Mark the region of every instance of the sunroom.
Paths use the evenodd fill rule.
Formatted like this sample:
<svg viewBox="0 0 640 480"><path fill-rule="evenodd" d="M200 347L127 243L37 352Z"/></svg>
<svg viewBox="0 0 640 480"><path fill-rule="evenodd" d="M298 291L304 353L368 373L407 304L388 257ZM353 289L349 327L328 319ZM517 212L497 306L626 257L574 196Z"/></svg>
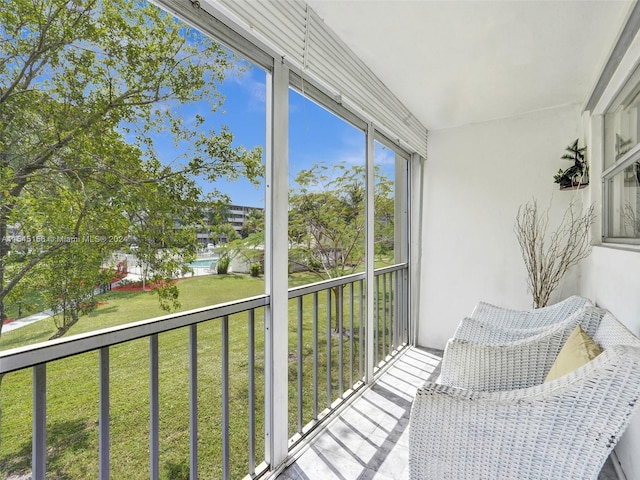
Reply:
<svg viewBox="0 0 640 480"><path fill-rule="evenodd" d="M638 91L640 83L640 9L635 1L471 2L395 1L320 1L155 0L151 3L191 29L199 49L209 48L206 38L233 52L240 85L261 106L237 114L236 125L249 124L259 133L260 153L233 150L247 168L237 175L246 194L253 179L242 178L259 155L264 169L258 192L264 225L261 240L254 242L247 264L260 264L259 281L249 290L228 285L230 299L181 309L124 320L135 309L111 297L92 313L118 308L119 322L78 331L82 319L51 341L36 334L30 342L5 328L0 339L0 470L2 478L258 478L305 479L408 478L408 418L415 389L437 369L442 350L460 322L481 301L521 309L532 308L525 266L513 227L520 207L534 200L547 212L550 227L560 221L568 205L594 206L590 254L566 274L551 296L550 304L576 294L611 312L636 335L640 335L640 240ZM619 442L601 478L640 479L640 418L635 417ZM354 237L352 225L313 218L330 209L329 188L347 189L356 177L358 211L344 213L360 222ZM571 165L560 157L576 138L586 152L588 180L578 188L560 189L553 176ZM14 247L28 226L4 221L3 244L35 256L45 251L33 235L30 247ZM145 247L139 236L125 239L121 260L144 274L158 254L134 266ZM209 240L218 238L207 230L197 258L213 269ZM343 243L326 248L311 262L309 257L336 230ZM60 244L91 242L93 231L84 236L57 238ZM165 129L197 142L170 119ZM87 87L74 92L85 99L95 92ZM55 209L31 213L54 219ZM82 259L58 267L72 272ZM148 210L172 206L149 201ZM321 265L325 276L306 275ZM313 167L304 157L314 148ZM223 107L233 113L233 95ZM130 224L142 225L147 216L141 215ZM142 46L134 55L153 55ZM11 279L3 268L3 289ZM18 289L9 300L20 305ZM23 126L43 126L29 118ZM186 222L172 230L184 233ZM103 221L118 221L104 212ZM163 233L168 224L153 226Z"/></svg>

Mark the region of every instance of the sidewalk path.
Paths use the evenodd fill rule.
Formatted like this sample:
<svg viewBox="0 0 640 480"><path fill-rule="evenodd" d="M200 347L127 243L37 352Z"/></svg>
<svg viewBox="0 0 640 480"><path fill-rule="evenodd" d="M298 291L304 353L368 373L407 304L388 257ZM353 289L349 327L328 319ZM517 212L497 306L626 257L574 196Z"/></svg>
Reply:
<svg viewBox="0 0 640 480"><path fill-rule="evenodd" d="M25 317L20 318L5 324L2 327L2 332L5 333L47 318L53 315L51 309ZM125 280L132 281L138 281L142 278L136 274L129 273L126 277L112 284L112 288L117 286ZM96 290L96 295L102 293L98 290Z"/></svg>
<svg viewBox="0 0 640 480"><path fill-rule="evenodd" d="M2 327L2 332L5 333L7 332L47 318L53 315L53 313L50 309L42 312L18 319L5 324Z"/></svg>

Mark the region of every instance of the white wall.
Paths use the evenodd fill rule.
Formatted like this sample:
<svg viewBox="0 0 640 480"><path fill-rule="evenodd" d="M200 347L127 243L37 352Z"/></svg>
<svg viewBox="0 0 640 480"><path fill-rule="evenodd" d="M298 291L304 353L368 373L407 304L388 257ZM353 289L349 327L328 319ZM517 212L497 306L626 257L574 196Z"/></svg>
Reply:
<svg viewBox="0 0 640 480"><path fill-rule="evenodd" d="M595 246L590 257L582 264L582 291L598 305L609 310L636 335L640 336L640 251L626 250L603 246ZM615 449L626 476L629 480L640 479L640 458L638 454L640 450L640 414L637 414Z"/></svg>
<svg viewBox="0 0 640 480"><path fill-rule="evenodd" d="M552 178L559 168L569 168L570 162L560 159L568 145L581 135L582 125L580 105L571 105L537 112L522 116L438 131L430 131L424 185L421 276L418 330L418 344L442 349L462 318L470 314L476 303L481 300L517 308L532 308L532 299L527 290L525 267L513 229L518 207L535 198L540 208L545 210L551 203L551 226L555 225L572 197L585 195L585 190L560 192ZM573 272L555 293L552 302L576 293L578 288L577 272Z"/></svg>

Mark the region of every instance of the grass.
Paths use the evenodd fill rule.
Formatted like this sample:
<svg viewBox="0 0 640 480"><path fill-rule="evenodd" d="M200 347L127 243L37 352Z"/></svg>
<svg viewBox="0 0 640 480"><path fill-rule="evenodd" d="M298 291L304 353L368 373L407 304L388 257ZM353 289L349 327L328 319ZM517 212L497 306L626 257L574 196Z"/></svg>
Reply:
<svg viewBox="0 0 640 480"><path fill-rule="evenodd" d="M91 352L50 363L47 368L47 478L56 479L96 478L98 474L98 353ZM116 478L140 479L149 477L149 340L141 339L110 347L111 477ZM161 479L188 479L189 468L188 329L184 328L159 335L160 407L160 453ZM198 326L199 469L201 478L220 478L222 465L221 390L221 321L213 320ZM29 472L31 457L31 371L21 371L6 375L2 380L0 438L0 478ZM231 477L242 478L248 471L248 323L246 313L230 317L229 332ZM75 324L68 335L75 334L164 314L159 308L154 294L147 292L111 292L101 296L100 302L108 302ZM263 280L239 275L197 277L179 282L182 311L263 293ZM327 352L327 336L331 339L332 366L329 372L334 398L338 396L339 336L327 331L326 294L319 294L318 324L319 391L319 410L326 406ZM255 333L256 416L257 464L261 461L264 450L264 329L262 310L256 312ZM312 297L304 297L303 336L303 424L312 420L313 340ZM289 307L289 412L289 431L292 436L297 430L297 301L291 300ZM46 320L3 334L0 340L0 348L4 349L45 340L56 330L52 321ZM359 306L357 286L354 307L354 369L357 378ZM352 347L344 336L345 388L349 388L348 358ZM299 274L291 278L291 284L308 283L310 279ZM351 305L345 301L345 318L348 323Z"/></svg>
<svg viewBox="0 0 640 480"><path fill-rule="evenodd" d="M66 336L73 335L124 324L135 321L168 314L160 308L155 293L148 291L112 291L98 296L101 305L92 313L81 318L79 322L70 329ZM260 294L264 292L264 283L262 279L241 275L214 275L195 277L178 282L180 292L179 298L181 305L179 310L183 311ZM53 319L49 318L2 334L0 338L0 351L47 340L57 331Z"/></svg>

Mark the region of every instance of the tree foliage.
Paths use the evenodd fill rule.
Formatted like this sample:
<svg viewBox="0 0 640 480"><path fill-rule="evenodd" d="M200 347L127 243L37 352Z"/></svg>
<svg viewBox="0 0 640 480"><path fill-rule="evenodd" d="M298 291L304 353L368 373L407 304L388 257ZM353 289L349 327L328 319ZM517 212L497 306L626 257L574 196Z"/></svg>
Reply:
<svg viewBox="0 0 640 480"><path fill-rule="evenodd" d="M252 208L247 214L244 222L241 229L241 236L244 238L254 234L264 232L264 210L259 208Z"/></svg>
<svg viewBox="0 0 640 480"><path fill-rule="evenodd" d="M357 165L349 167L344 164L338 164L332 167L322 164L316 164L309 169L301 171L295 178L297 187L290 192L289 200L290 208L289 218L290 260L293 264L301 267L315 274L322 279L335 278L353 273L363 265L365 252L366 212L365 168ZM391 181L376 170L374 190L376 244L379 251L387 253L393 250L393 232L394 228L392 186Z"/></svg>
<svg viewBox="0 0 640 480"><path fill-rule="evenodd" d="M289 260L292 266L311 272L321 279L335 278L353 273L363 268L365 256L366 208L365 167L356 165L350 166L339 164L329 167L324 164L316 164L309 169L299 172L295 179L297 187L289 193L289 237L290 245ZM391 180L375 171L374 198L376 226L375 230L382 242L376 242L382 251L389 248L388 237L389 228L393 233L393 199L391 195L392 187ZM337 289L334 289L336 316L336 331L338 330L339 306Z"/></svg>
<svg viewBox="0 0 640 480"><path fill-rule="evenodd" d="M264 271L264 248L265 242L264 233L265 225L264 210L257 208L249 211L241 228L240 235L224 246L226 255L232 258L239 258L244 263L249 266L249 270L252 276L257 277Z"/></svg>
<svg viewBox="0 0 640 480"><path fill-rule="evenodd" d="M353 167L349 169L340 164L331 169L323 164L316 164L310 169L301 171L295 178L298 189L291 192L289 197L290 211L289 217L290 261L323 278L334 278L354 272L364 258L364 237L365 219L364 204L366 197L364 185L365 177L363 167Z"/></svg>
<svg viewBox="0 0 640 480"><path fill-rule="evenodd" d="M108 269L102 269L105 253L99 244L93 249L86 248L77 241L61 251L59 255L52 256L48 261L39 263L34 269L32 276L40 287L40 291L47 303L54 313L53 317L57 330L52 338L60 337L79 321L80 315L88 314L97 307L98 301L95 294L101 286L110 282L113 272Z"/></svg>
<svg viewBox="0 0 640 480"><path fill-rule="evenodd" d="M218 132L208 127L207 119L224 101L217 87L231 69L236 68L236 60L219 45L145 1L115 0L14 0L9 8L0 8L0 300L0 318L4 317L4 305L14 289L43 283L64 292L62 277L77 286L82 279L87 289L100 273L98 265L133 237L139 245L138 255L158 279L171 279L196 249L195 229L197 206L201 193L195 178L216 179L246 177L256 182L262 171L261 150L233 146L233 134L223 126ZM168 281L158 291L162 306L168 309L176 306L176 288ZM158 142L172 140L182 154L169 162L159 154ZM184 107L202 101L210 110L195 114ZM70 296L83 297L86 293L78 291Z"/></svg>

